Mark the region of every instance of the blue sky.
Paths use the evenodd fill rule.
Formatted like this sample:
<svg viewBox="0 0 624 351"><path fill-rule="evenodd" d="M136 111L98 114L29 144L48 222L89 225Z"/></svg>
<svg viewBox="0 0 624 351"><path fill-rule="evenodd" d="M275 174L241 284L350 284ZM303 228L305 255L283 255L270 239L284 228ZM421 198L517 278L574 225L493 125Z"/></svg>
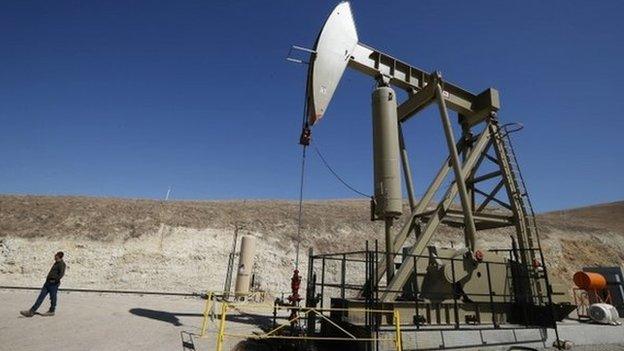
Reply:
<svg viewBox="0 0 624 351"><path fill-rule="evenodd" d="M25 194L70 194L125 197L162 198L171 184L175 199L297 198L300 155L298 142L306 67L284 61L291 43L311 47L318 31L336 1L292 2L199 1L195 2L111 1L4 1L0 6L0 193ZM354 1L352 5L361 41L426 70L440 69L447 79L477 93L492 85L501 91L501 120L523 122L525 129L514 136L518 157L535 205L542 211L624 199L623 100L624 3L620 1L521 1L430 1ZM324 119L314 130L314 142L341 176L363 192L372 192L370 97L373 80L348 71ZM406 127L417 191L422 192L446 153L438 117L430 110ZM355 197L329 174L316 155L310 153L305 196L314 199Z"/></svg>

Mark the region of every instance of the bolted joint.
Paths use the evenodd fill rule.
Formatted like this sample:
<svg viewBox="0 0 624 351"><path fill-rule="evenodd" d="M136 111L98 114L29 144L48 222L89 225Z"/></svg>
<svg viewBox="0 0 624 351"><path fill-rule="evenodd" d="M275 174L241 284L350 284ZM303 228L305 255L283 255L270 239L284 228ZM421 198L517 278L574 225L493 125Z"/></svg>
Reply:
<svg viewBox="0 0 624 351"><path fill-rule="evenodd" d="M389 86L391 77L387 75L383 74L378 74L375 78L375 79L377 82L377 87L382 87Z"/></svg>
<svg viewBox="0 0 624 351"><path fill-rule="evenodd" d="M431 73L431 75L432 83L437 84L438 84L441 86L443 86L443 79L441 71L437 70Z"/></svg>
<svg viewBox="0 0 624 351"><path fill-rule="evenodd" d="M498 116L497 112L493 112L495 111L491 112L490 113L487 118L487 121L496 124L498 124Z"/></svg>

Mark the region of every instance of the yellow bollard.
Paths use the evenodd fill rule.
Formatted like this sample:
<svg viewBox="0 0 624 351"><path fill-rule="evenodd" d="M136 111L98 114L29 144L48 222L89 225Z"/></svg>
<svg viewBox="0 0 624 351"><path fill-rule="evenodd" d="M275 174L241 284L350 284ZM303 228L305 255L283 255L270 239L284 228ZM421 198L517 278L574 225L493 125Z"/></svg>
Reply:
<svg viewBox="0 0 624 351"><path fill-rule="evenodd" d="M400 320L400 313L398 309L394 309L394 313L395 331L396 335L395 336L395 341L396 351L402 351L401 329L400 326L401 325Z"/></svg>
<svg viewBox="0 0 624 351"><path fill-rule="evenodd" d="M222 303L220 324L217 339L216 351L222 351L223 346L226 317L228 306L227 304L224 300Z"/></svg>
<svg viewBox="0 0 624 351"><path fill-rule="evenodd" d="M203 337L205 333L207 326L207 322L210 309L212 305L212 299L213 293L208 291L207 296L207 300L205 306L203 315L203 319L201 328L200 337Z"/></svg>

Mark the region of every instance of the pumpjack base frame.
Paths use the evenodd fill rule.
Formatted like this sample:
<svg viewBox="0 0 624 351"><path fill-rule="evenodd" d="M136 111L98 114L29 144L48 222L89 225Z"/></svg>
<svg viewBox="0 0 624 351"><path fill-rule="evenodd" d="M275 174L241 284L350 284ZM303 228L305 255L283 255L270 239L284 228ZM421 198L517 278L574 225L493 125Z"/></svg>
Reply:
<svg viewBox="0 0 624 351"><path fill-rule="evenodd" d="M485 259L471 273L472 277L465 277L470 284L463 285L464 290L456 291L457 284L440 285L444 272L436 267L455 266L463 260L449 255L454 251L450 249L437 249L436 263L428 256L414 256L396 253L397 257L404 255L403 260L413 259L415 269L408 285L413 289L403 289L396 300L387 302L380 298L388 287L376 285L378 258L386 254L380 251L367 251L314 255L311 251L309 257L307 297L306 302L308 307L331 306L330 320L341 328L358 337L375 339L374 335L393 329L393 311L397 310L400 316L401 330L408 332L501 330L544 330L556 327L556 323L563 320L576 306L565 302L565 292L550 288L547 292L554 296L556 303L550 304L545 297L526 300L522 298L526 291L514 289L513 286L526 286L526 279L544 279L530 276L519 261L515 261L511 252L509 259L497 252L485 252ZM344 333L333 324L320 320L320 333L325 337ZM344 344L345 349L362 350L372 350L364 343ZM340 277L330 277L325 273L340 269ZM316 330L316 320L307 320L311 330ZM493 277L505 278L495 283L490 282ZM365 275L362 280L355 277L361 273ZM388 311L380 313L372 313L366 311Z"/></svg>
<svg viewBox="0 0 624 351"><path fill-rule="evenodd" d="M507 346L530 343L538 343L544 345L548 337L548 329L534 326L508 325L498 327L491 325L470 325L457 329L453 325L433 326L416 326L402 325L402 351L419 351L457 349L470 349L486 347ZM351 324L347 322L335 321L335 325L324 320L321 324L321 334L325 337L337 336L346 331L360 339L371 339L382 338L386 335L394 332L391 326L382 326L377 330L373 330L363 325ZM379 343L362 341L344 341L321 345L333 349L347 351L395 350ZM460 344L447 340L448 336L458 332L466 334L478 335L478 341L466 342ZM513 335L511 340L503 340L487 337L494 333Z"/></svg>
<svg viewBox="0 0 624 351"><path fill-rule="evenodd" d="M554 304L554 311L547 305L541 306L528 304L499 302L494 303L484 302L445 302L439 303L404 301L394 301L396 302L374 304L373 309L392 311L396 309L400 312L402 328L412 327L418 329L431 330L452 328L457 329L497 329L504 328L551 327L557 321L561 321L577 307L570 304ZM336 309L330 316L333 320L356 326L366 326L367 316L363 309L367 308L366 300L331 298L331 308ZM380 326L393 324L393 314L389 312L378 317L376 323Z"/></svg>

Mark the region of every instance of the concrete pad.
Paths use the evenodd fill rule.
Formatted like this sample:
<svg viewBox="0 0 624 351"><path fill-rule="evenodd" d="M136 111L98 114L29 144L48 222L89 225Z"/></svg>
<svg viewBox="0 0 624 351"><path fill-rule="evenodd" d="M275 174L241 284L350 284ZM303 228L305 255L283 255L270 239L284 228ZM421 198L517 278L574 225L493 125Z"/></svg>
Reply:
<svg viewBox="0 0 624 351"><path fill-rule="evenodd" d="M560 324L559 329L559 334L561 339L570 340L576 345L590 345L613 344L624 344L624 325L615 326L573 322L568 322ZM549 346L554 340L554 332L549 332Z"/></svg>

